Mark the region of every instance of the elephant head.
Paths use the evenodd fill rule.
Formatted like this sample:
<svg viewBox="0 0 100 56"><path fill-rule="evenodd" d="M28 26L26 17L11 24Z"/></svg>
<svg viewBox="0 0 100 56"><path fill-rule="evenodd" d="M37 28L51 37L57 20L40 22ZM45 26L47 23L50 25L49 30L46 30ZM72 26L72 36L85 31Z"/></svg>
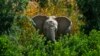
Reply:
<svg viewBox="0 0 100 56"><path fill-rule="evenodd" d="M54 19L57 17L53 16L49 16L48 18L44 23L43 28L44 34L47 38L47 40L53 40L51 41L55 42L55 39L58 26L58 22Z"/></svg>
<svg viewBox="0 0 100 56"><path fill-rule="evenodd" d="M48 16L36 15L38 16L36 16L32 18L35 24L34 25L36 29L39 29L39 32L42 33L43 33L47 40L50 40L55 42L56 40L56 38L57 40L60 35L60 34L64 34L62 35L69 33L70 32L72 23L68 18L64 17Z"/></svg>

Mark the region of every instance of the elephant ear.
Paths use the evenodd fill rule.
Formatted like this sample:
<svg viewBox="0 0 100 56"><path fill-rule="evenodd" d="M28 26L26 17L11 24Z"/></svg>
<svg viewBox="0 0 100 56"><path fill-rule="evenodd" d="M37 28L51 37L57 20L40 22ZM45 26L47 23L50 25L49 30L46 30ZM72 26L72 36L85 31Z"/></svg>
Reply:
<svg viewBox="0 0 100 56"><path fill-rule="evenodd" d="M39 15L36 16L35 15L32 19L34 23L35 24L33 24L35 28L39 30L40 33L44 32L43 31L43 26L46 19L47 21L48 17L47 16Z"/></svg>
<svg viewBox="0 0 100 56"><path fill-rule="evenodd" d="M63 34L69 33L69 30L70 32L72 22L66 17L56 17L55 19L58 23L58 28L57 33L58 35Z"/></svg>

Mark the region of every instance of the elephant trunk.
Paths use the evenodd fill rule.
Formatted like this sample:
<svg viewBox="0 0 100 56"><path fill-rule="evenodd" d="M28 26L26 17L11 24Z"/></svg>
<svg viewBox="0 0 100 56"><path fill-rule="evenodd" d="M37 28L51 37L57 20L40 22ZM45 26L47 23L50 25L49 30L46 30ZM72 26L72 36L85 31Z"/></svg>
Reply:
<svg viewBox="0 0 100 56"><path fill-rule="evenodd" d="M53 42L57 41L55 39L56 36L55 35L55 29L51 29L50 32L50 37Z"/></svg>
<svg viewBox="0 0 100 56"><path fill-rule="evenodd" d="M54 42L56 41L55 38L56 37L55 34L55 29L48 29L46 32L47 41L48 40L50 40Z"/></svg>
<svg viewBox="0 0 100 56"><path fill-rule="evenodd" d="M58 24L56 20L55 19L54 20L55 16L50 16L48 20L46 20L44 24L44 28L43 28L45 32L44 32L47 38L47 40L50 40L54 42L56 41L55 38L56 36L55 35Z"/></svg>

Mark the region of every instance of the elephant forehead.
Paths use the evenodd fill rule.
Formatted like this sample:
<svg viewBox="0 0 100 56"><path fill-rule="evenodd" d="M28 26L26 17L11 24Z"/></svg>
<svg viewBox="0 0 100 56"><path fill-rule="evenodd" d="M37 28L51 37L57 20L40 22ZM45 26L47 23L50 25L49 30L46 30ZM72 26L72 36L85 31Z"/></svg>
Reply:
<svg viewBox="0 0 100 56"><path fill-rule="evenodd" d="M49 20L48 18L47 22L53 24L58 25L57 21L53 18L55 18L55 16L49 16Z"/></svg>
<svg viewBox="0 0 100 56"><path fill-rule="evenodd" d="M56 27L57 29L58 24L55 22L51 21L47 21L45 24L49 27Z"/></svg>
<svg viewBox="0 0 100 56"><path fill-rule="evenodd" d="M53 25L58 25L57 21L53 19L49 19L45 22L48 22L48 24Z"/></svg>
<svg viewBox="0 0 100 56"><path fill-rule="evenodd" d="M45 26L45 27L49 28L48 27L50 28L53 27L57 28L58 24L56 21L57 20L52 19L48 19L47 21L46 19Z"/></svg>

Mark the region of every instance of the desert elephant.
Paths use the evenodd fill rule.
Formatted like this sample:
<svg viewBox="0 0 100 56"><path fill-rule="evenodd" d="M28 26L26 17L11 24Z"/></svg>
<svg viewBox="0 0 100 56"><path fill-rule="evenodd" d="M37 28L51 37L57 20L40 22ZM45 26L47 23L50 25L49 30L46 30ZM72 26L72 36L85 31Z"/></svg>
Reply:
<svg viewBox="0 0 100 56"><path fill-rule="evenodd" d="M55 39L59 39L57 38L62 34L63 35L69 33L70 33L71 29L72 23L68 18L64 17L48 16L38 15L36 17L35 15L32 19L35 24L34 25L36 29L39 29L39 33L43 33L47 40L50 40L54 42L57 40Z"/></svg>

